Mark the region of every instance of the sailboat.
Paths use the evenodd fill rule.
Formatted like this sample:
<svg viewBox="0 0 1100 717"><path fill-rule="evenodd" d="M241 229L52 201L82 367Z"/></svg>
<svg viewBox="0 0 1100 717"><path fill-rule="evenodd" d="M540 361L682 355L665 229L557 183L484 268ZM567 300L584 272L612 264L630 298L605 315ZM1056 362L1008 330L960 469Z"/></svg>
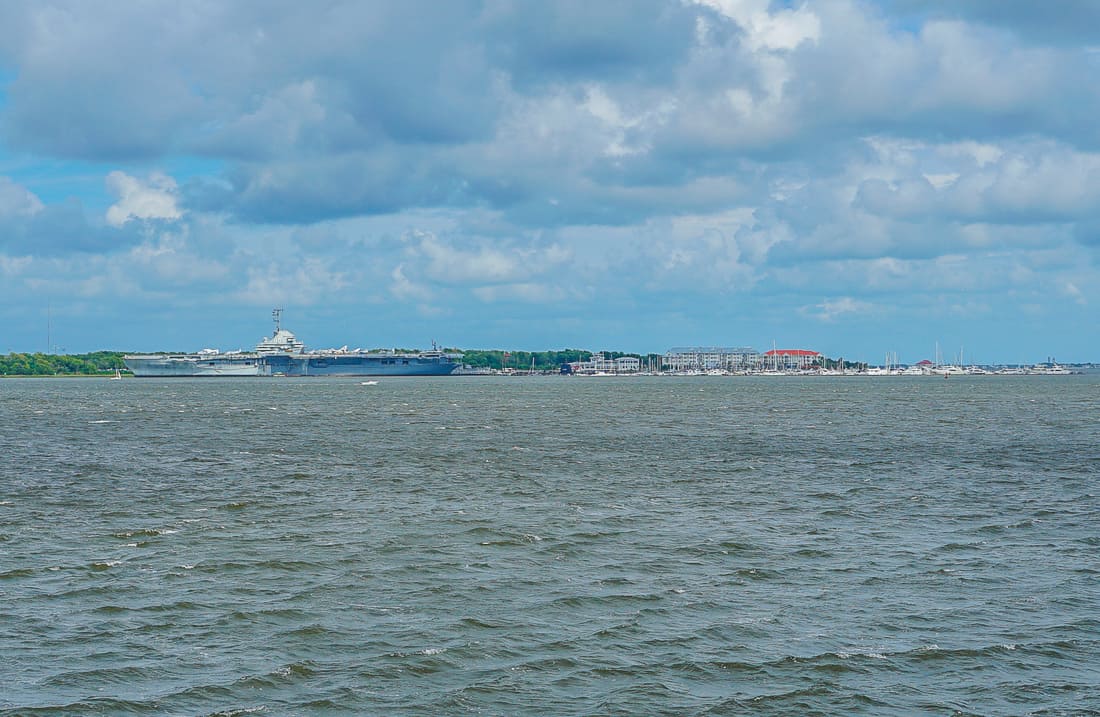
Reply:
<svg viewBox="0 0 1100 717"><path fill-rule="evenodd" d="M764 376L783 376L787 375L786 371L781 370L779 362L779 353L776 347L775 341L773 339L773 349L770 353L772 361L772 366L759 372L759 375Z"/></svg>
<svg viewBox="0 0 1100 717"><path fill-rule="evenodd" d="M924 370L927 375L944 376L942 377L947 378L952 375L964 375L965 371L959 365L951 364L944 364L942 358L938 342L936 342L935 349L935 363L930 366L925 366Z"/></svg>
<svg viewBox="0 0 1100 717"><path fill-rule="evenodd" d="M120 380L122 379L121 370L116 368L115 371L115 375L111 376L109 380Z"/></svg>

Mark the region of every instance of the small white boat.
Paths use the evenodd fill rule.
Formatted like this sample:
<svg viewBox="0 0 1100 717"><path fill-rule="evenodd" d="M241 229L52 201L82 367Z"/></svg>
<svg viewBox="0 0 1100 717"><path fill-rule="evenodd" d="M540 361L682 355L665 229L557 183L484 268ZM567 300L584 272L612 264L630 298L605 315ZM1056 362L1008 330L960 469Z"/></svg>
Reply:
<svg viewBox="0 0 1100 717"><path fill-rule="evenodd" d="M119 369L115 369L115 374L108 379L111 380L121 380L122 378L121 372Z"/></svg>

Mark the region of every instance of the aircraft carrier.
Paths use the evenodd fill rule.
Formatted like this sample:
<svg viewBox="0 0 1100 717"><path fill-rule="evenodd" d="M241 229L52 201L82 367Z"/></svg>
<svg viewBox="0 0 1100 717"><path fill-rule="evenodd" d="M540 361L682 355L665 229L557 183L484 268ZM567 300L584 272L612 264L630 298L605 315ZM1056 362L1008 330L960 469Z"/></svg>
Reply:
<svg viewBox="0 0 1100 717"><path fill-rule="evenodd" d="M253 351L221 352L212 348L189 354L137 354L124 356L122 360L135 377L231 377L254 376L425 376L448 375L458 368L460 355L447 354L435 348L421 352L373 351L340 349L308 351L292 332L281 327L281 308L272 311L276 332L270 337L264 337Z"/></svg>

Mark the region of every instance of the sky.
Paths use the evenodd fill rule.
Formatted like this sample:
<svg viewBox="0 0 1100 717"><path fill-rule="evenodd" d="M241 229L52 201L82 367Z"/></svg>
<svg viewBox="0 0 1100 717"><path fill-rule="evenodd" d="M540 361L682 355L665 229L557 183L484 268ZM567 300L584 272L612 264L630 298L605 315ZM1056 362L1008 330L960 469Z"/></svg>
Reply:
<svg viewBox="0 0 1100 717"><path fill-rule="evenodd" d="M272 331L271 309L310 347L427 347L665 351L673 346L714 345L798 348L880 364L888 352L909 363L941 355L985 364L1100 359L1100 2L1060 0L1056 7L1027 0L830 0L803 3L760 0L432 1L108 2L0 2L0 352L248 348Z"/></svg>

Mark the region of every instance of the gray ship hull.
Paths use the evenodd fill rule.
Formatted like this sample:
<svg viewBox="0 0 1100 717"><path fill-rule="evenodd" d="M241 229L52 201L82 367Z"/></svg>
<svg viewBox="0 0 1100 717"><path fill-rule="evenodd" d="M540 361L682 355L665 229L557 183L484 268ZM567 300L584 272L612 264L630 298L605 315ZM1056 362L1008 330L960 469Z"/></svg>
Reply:
<svg viewBox="0 0 1100 717"><path fill-rule="evenodd" d="M459 365L447 356L421 356L413 354L339 354L216 356L209 357L193 355L160 356L156 355L124 357L124 363L135 377L235 377L258 376L428 376L450 375Z"/></svg>
<svg viewBox="0 0 1100 717"><path fill-rule="evenodd" d="M346 354L281 355L265 358L266 367L271 375L302 376L434 376L451 374L459 364L445 356L422 356L411 354L374 354L352 353Z"/></svg>
<svg viewBox="0 0 1100 717"><path fill-rule="evenodd" d="M194 355L151 355L147 356L125 356L123 360L126 367L137 377L214 377L253 376L264 375L263 358L258 356L236 357L220 356L210 357Z"/></svg>

